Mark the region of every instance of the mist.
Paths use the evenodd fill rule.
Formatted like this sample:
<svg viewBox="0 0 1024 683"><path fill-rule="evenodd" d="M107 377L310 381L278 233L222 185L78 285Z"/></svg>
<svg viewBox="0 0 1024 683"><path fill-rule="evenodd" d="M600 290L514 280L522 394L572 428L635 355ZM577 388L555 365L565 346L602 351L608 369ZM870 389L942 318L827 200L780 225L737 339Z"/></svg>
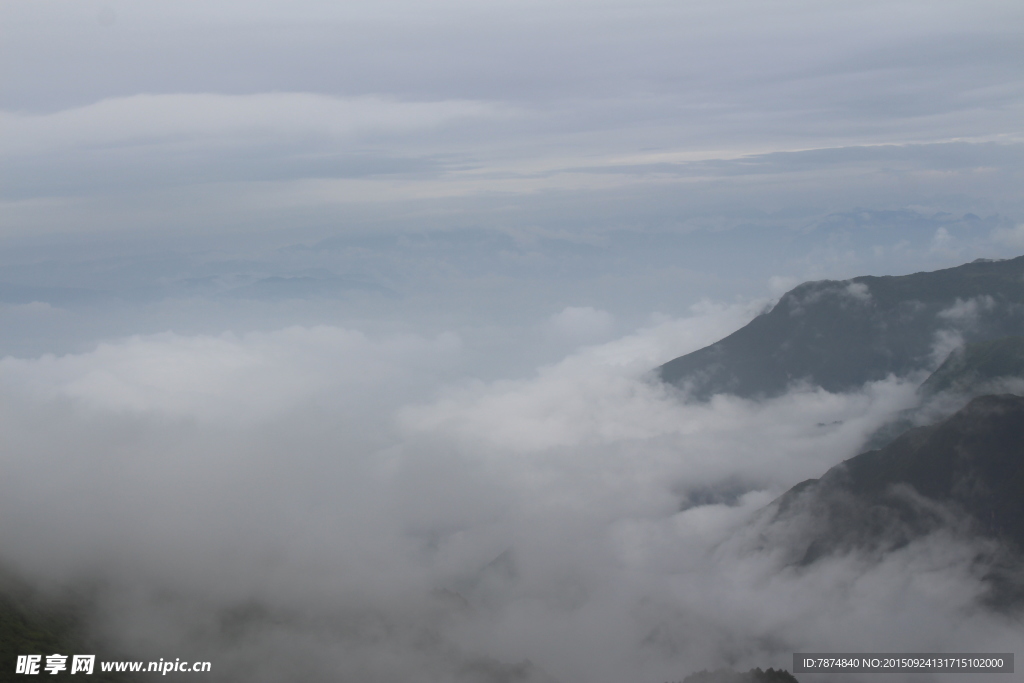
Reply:
<svg viewBox="0 0 1024 683"><path fill-rule="evenodd" d="M1012 650L1022 631L1018 620L976 606L984 587L971 562L975 549L961 539L933 535L878 560L853 554L798 568L788 563L780 546L758 544L758 512L786 489L852 455L890 415L917 402L915 378L891 378L845 395L802 386L779 398L759 402L722 395L700 404L650 378L652 366L719 338L748 319L758 302L744 305L701 308L574 351L521 377L481 381L459 367L466 348L458 335L376 335L328 326L220 336L163 334L115 339L87 353L0 361L4 449L0 510L4 563L45 586L90 586L98 632L121 649L151 656L213 661L215 680L319 679L477 681L677 680L698 668L788 666L793 651L887 651ZM611 315L577 307L548 319L549 333L605 334Z"/></svg>
<svg viewBox="0 0 1024 683"><path fill-rule="evenodd" d="M0 50L0 569L49 596L82 598L91 637L125 659L209 660L212 681L666 682L705 668L789 668L793 651L1012 651L1023 635L1020 617L981 607L986 584L975 561L989 542L953 533L931 534L880 557L858 550L800 567L786 552L805 520L768 523L764 509L791 487L860 452L880 427L910 408L920 420L949 411L948 404L918 406L921 376L892 377L835 395L801 382L768 401L720 394L703 403L655 378L658 365L726 337L803 281L909 273L1019 255L1024 246L1021 6L1005 2L781 2L412 2L40 0L0 3L5 36ZM986 303L979 298L950 309L931 361L936 368Z"/></svg>

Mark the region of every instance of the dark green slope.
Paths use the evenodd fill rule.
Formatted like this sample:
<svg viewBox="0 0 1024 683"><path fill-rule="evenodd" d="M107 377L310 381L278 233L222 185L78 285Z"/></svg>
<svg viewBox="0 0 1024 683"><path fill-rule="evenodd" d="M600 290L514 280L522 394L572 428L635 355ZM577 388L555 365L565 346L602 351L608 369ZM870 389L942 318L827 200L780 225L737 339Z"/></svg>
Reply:
<svg viewBox="0 0 1024 683"><path fill-rule="evenodd" d="M884 448L860 454L829 470L821 479L801 482L770 506L772 521L799 531L790 535L799 562L807 564L823 556L855 549L884 551L899 547L920 536L940 529L995 539L1013 554L1024 550L1024 397L1009 395L981 396L936 426L913 428Z"/></svg>
<svg viewBox="0 0 1024 683"><path fill-rule="evenodd" d="M861 277L846 281L824 281L804 283L784 295L777 305L731 335L703 349L675 359L658 368L658 375L666 382L687 388L695 398L706 399L719 392L749 397L781 395L793 381L806 381L834 392L860 387L864 382L882 379L891 373L900 376L929 367L937 333L942 330L957 331L968 342L1024 333L1024 257L1001 261L979 261L945 270L901 276Z"/></svg>
<svg viewBox="0 0 1024 683"><path fill-rule="evenodd" d="M68 596L58 600L44 598L24 583L5 573L0 573L0 683L31 680L37 678L52 681L73 681L82 679L99 683L127 682L133 679L126 674L105 673L100 671L98 663L92 676L79 673L72 675L67 671L54 675L42 670L36 677L15 674L17 657L21 655L42 655L43 666L47 655L60 654L68 656L67 665L70 670L70 656L76 654L96 654L98 662L109 654L99 649L87 634L86 621L87 605L80 597Z"/></svg>
<svg viewBox="0 0 1024 683"><path fill-rule="evenodd" d="M1024 336L1010 336L968 344L964 347L954 350L933 374L920 387L921 394L927 397L944 392L953 392L963 394L973 394L990 383L1005 378L1024 378Z"/></svg>
<svg viewBox="0 0 1024 683"><path fill-rule="evenodd" d="M868 438L864 448L877 449L888 444L905 431L914 427L933 424L947 417L966 404L971 399L985 394L1008 393L1024 395L1024 337L1012 336L968 344L954 350L940 366L917 388L921 403L913 408L902 411Z"/></svg>

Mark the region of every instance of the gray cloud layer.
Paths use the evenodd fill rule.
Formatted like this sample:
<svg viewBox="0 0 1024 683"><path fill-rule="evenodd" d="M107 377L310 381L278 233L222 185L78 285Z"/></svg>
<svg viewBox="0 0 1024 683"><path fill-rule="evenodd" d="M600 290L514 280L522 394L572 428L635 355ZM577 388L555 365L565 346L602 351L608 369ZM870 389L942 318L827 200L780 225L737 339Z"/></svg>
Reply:
<svg viewBox="0 0 1024 683"><path fill-rule="evenodd" d="M758 548L753 514L786 488L854 454L863 439L894 411L912 404L915 383L889 380L847 396L802 389L764 404L720 396L708 405L687 404L644 377L657 362L722 335L743 311L714 310L683 320L670 320L602 345L587 347L523 379L486 382L458 379L458 338L377 337L335 328L298 328L241 337L161 336L125 339L81 355L1 362L5 448L0 508L5 561L31 576L64 582L91 576L100 581L101 628L123 646L165 657L210 658L225 680L283 680L297 674L367 680L666 680L711 665L784 666L794 650L1013 650L1020 624L973 607L982 587L964 542L936 535L877 562L851 555L802 569L785 566L784 547ZM568 310L551 324L564 332L587 331L602 315Z"/></svg>
<svg viewBox="0 0 1024 683"><path fill-rule="evenodd" d="M171 6L53 2L4 4L5 24L18 27L4 44L10 71L4 96L5 234L169 230L189 232L332 225L332 230L410 229L426 209L436 229L454 225L529 226L535 218L503 214L493 203L540 211L547 227L572 219L573 211L544 202L551 195L573 205L598 202L610 192L640 225L651 226L650 211L718 216L727 198L763 210L795 203L836 211L859 205L933 205L950 210L1019 211L1019 199L1005 179L1020 173L1019 7L1006 3L881 3L825 10L815 3L600 3L387 3L372 11L357 5L294 4ZM791 161L822 164L810 178L771 152L822 150ZM955 141L959 147L899 147ZM776 197L782 183L801 192Z"/></svg>
<svg viewBox="0 0 1024 683"><path fill-rule="evenodd" d="M0 119L0 519L0 561L40 581L92 586L98 597L98 628L116 643L154 657L209 659L224 680L665 681L706 666L786 666L794 649L1013 650L1021 623L977 609L973 599L983 589L964 540L931 536L878 562L850 555L798 571L756 539L755 513L778 493L850 455L892 412L913 405L914 378L893 378L842 396L801 388L764 404L722 397L706 405L689 404L648 380L651 367L727 334L800 279L901 273L1020 253L1024 246L1021 194L1021 5L1014 2L727 2L148 2L45 0L2 3Z"/></svg>

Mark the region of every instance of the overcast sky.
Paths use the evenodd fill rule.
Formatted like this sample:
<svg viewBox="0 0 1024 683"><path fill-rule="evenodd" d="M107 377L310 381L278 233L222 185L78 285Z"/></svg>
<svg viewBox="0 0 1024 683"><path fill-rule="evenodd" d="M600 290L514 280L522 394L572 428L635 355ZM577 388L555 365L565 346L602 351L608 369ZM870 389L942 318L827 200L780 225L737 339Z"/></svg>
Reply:
<svg viewBox="0 0 1024 683"><path fill-rule="evenodd" d="M115 641L170 658L201 652L252 680L284 680L302 659L314 678L340 671L359 680L491 681L674 680L701 666L786 664L789 651L835 644L920 649L1012 646L1020 627L970 609L980 589L967 546L929 541L869 567L853 556L798 578L742 544L752 514L789 486L851 456L888 414L912 403L915 378L894 378L843 396L803 389L774 400L686 405L645 379L651 367L722 338L802 280L902 273L1024 254L1024 4L1016 0L878 2L579 0L200 1L0 0L0 420L13 445L0 455L0 560L28 575L110 580L103 626ZM254 604L271 616L236 640L206 637L226 612ZM41 512L36 488L42 481L59 497Z"/></svg>
<svg viewBox="0 0 1024 683"><path fill-rule="evenodd" d="M46 0L4 3L3 89L4 235L166 232L181 234L307 229L332 234L382 230L417 231L468 227L496 230L594 231L677 228L689 219L732 213L919 206L987 213L1020 209L1013 182L1020 169L1022 43L1018 39L1024 10L1016 2L781 2L611 2L149 3ZM611 196L620 207L610 215L594 207Z"/></svg>
<svg viewBox="0 0 1024 683"><path fill-rule="evenodd" d="M1021 196L1024 9L1016 2L476 2L110 2L43 0L2 2L0 124L0 300L13 307L41 302L68 312L59 320L16 307L1 341L6 353L84 350L109 335L173 330L218 332L369 318L397 324L478 326L541 320L568 307L593 307L641 324L652 311L681 316L696 302L771 297L802 279L908 272L1024 252ZM281 297L306 302L270 308ZM213 301L230 290L230 306Z"/></svg>

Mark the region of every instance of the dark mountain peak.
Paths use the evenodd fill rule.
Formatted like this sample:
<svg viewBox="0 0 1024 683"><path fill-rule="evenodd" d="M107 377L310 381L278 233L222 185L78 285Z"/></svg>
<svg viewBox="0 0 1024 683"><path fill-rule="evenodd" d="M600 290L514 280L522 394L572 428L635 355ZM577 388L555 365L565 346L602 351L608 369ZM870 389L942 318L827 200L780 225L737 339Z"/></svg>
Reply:
<svg viewBox="0 0 1024 683"><path fill-rule="evenodd" d="M934 366L934 350L940 333L946 331L971 342L1024 333L1024 256L1009 260L971 263L939 271L900 276L865 276L843 281L827 280L803 283L785 294L771 310L762 314L736 332L710 346L670 361L657 369L662 380L685 389L695 398L706 399L717 393L731 393L747 397L779 395L795 382L806 382L833 391L850 390L892 374L902 376Z"/></svg>

